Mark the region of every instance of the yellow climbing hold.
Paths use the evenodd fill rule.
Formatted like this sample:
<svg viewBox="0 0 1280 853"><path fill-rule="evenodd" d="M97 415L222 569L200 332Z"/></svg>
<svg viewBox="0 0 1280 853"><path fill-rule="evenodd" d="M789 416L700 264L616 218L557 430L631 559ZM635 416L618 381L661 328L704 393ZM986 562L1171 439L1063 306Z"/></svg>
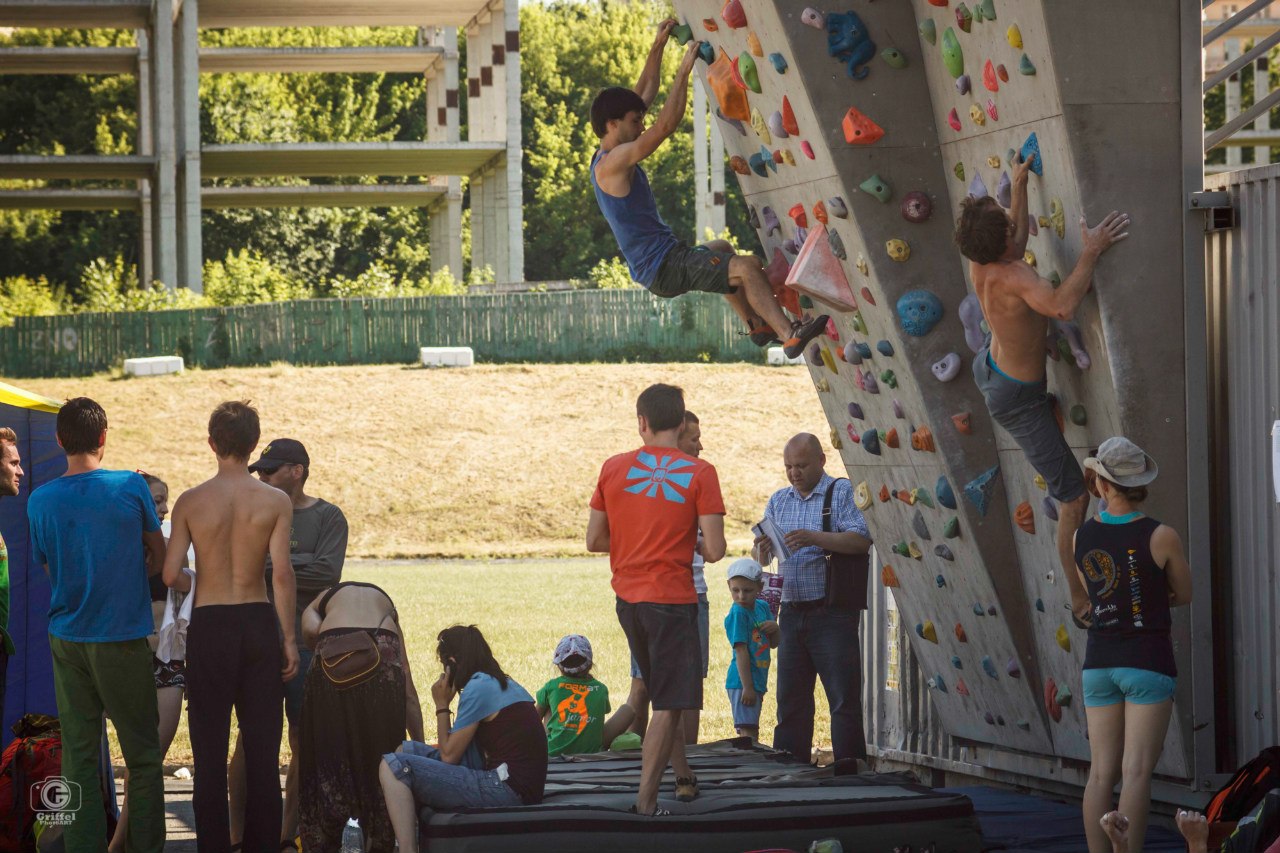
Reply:
<svg viewBox="0 0 1280 853"><path fill-rule="evenodd" d="M771 145L772 138L764 118L757 108L753 108L750 117L750 122L752 127L765 145Z"/></svg>
<svg viewBox="0 0 1280 853"><path fill-rule="evenodd" d="M784 149L781 151L783 162L788 165L794 166L796 165L796 161L792 152L788 149Z"/></svg>
<svg viewBox="0 0 1280 853"><path fill-rule="evenodd" d="M860 253L857 258L856 267L864 276L869 276L869 266L867 261L864 256Z"/></svg>
<svg viewBox="0 0 1280 853"><path fill-rule="evenodd" d="M1048 217L1042 215L1037 218L1038 226L1042 228L1047 228L1051 226L1051 223Z"/></svg>
<svg viewBox="0 0 1280 853"><path fill-rule="evenodd" d="M821 354L821 358L825 366L833 373L838 373L834 357L830 350L826 348L820 350Z"/></svg>
<svg viewBox="0 0 1280 853"><path fill-rule="evenodd" d="M917 544L914 541L909 543L908 549L908 553L911 558L918 560L922 559L922 553Z"/></svg>
<svg viewBox="0 0 1280 853"><path fill-rule="evenodd" d="M904 240L897 238L886 241L886 249L887 253L892 260L899 262L904 262L909 259L911 252L909 245Z"/></svg>
<svg viewBox="0 0 1280 853"><path fill-rule="evenodd" d="M987 158L987 163L990 168L1000 168L1001 164L1001 159L997 156L992 156Z"/></svg>
<svg viewBox="0 0 1280 853"><path fill-rule="evenodd" d="M1047 490L1047 483L1043 476L1039 474L1037 474L1034 479L1034 483L1039 489L1043 490Z"/></svg>
<svg viewBox="0 0 1280 853"><path fill-rule="evenodd" d="M1056 639L1059 646L1065 651L1071 652L1071 642L1070 637L1064 624L1060 623L1056 632Z"/></svg>
<svg viewBox="0 0 1280 853"><path fill-rule="evenodd" d="M1065 238L1065 213L1061 201L1057 198L1051 199L1051 208L1050 219L1057 236L1061 239Z"/></svg>
<svg viewBox="0 0 1280 853"><path fill-rule="evenodd" d="M921 636L925 639L933 643L937 644L938 641L935 626L931 621L925 621L921 628Z"/></svg>
<svg viewBox="0 0 1280 853"><path fill-rule="evenodd" d="M986 119L986 115L981 106L977 104L972 104L970 110L970 116L972 121L979 126L985 125Z"/></svg>
<svg viewBox="0 0 1280 853"><path fill-rule="evenodd" d="M854 490L855 503L859 510L865 511L871 507L872 503L872 497L870 492L869 485L866 481L862 481Z"/></svg>
<svg viewBox="0 0 1280 853"><path fill-rule="evenodd" d="M1023 46L1022 36L1019 28L1015 23L1008 28L1006 35L1007 40L1011 47L1020 50Z"/></svg>
<svg viewBox="0 0 1280 853"><path fill-rule="evenodd" d="M1024 261L1034 268L1037 264L1035 253L1028 249L1024 254Z"/></svg>
<svg viewBox="0 0 1280 853"><path fill-rule="evenodd" d="M754 31L749 31L747 38L748 47L751 54L756 57L763 57L764 53L760 42Z"/></svg>
<svg viewBox="0 0 1280 853"><path fill-rule="evenodd" d="M819 379L815 384L817 392L830 392L830 385L825 377Z"/></svg>
<svg viewBox="0 0 1280 853"><path fill-rule="evenodd" d="M833 427L830 431L831 441L833 449L839 450L842 449L842 442L838 430Z"/></svg>

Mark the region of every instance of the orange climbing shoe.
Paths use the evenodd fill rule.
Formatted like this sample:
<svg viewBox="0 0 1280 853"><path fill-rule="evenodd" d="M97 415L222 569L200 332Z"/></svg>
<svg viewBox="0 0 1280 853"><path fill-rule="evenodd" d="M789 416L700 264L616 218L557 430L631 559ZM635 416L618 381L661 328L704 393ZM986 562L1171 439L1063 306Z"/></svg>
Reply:
<svg viewBox="0 0 1280 853"><path fill-rule="evenodd" d="M820 315L801 324L797 323L793 327L793 336L784 343L784 352L788 358L796 358L802 355L807 344L825 331L828 320L828 315Z"/></svg>
<svg viewBox="0 0 1280 853"><path fill-rule="evenodd" d="M763 347L773 344L781 342L776 333L770 326L762 321L756 321L750 325L748 335L752 343L759 347Z"/></svg>

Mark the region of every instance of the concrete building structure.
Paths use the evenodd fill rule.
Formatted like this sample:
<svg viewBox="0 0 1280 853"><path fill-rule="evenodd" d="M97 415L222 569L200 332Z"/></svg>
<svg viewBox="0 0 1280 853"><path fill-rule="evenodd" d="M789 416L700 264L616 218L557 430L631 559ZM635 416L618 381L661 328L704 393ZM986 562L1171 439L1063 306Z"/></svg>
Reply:
<svg viewBox="0 0 1280 853"><path fill-rule="evenodd" d="M430 208L431 268L463 276L463 178L469 179L472 232L471 267L490 267L499 283L523 279L519 26L516 0L374 0L357 6L312 0L275 0L267 4L237 0L0 0L0 27L91 27L132 29L138 34L135 48L14 48L0 51L0 74L135 74L139 93L137 154L125 156L0 156L0 178L120 181L118 188L41 188L0 191L0 209L133 210L141 216L140 279L201 290L201 209L236 207L413 206ZM408 72L423 75L427 139L408 142L343 142L201 145L199 122L199 75L209 73L304 73ZM417 26L417 45L401 47L277 48L200 48L199 29L276 26ZM331 177L405 176L416 183L212 186L215 178ZM468 139L462 139L459 116L462 97L458 30L467 40L466 93L471 119Z"/></svg>

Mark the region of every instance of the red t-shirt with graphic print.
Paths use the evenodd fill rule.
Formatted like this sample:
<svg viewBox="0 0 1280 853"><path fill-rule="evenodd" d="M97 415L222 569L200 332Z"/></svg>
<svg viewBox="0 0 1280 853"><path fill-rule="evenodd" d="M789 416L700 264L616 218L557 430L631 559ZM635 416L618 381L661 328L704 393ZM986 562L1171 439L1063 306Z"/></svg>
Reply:
<svg viewBox="0 0 1280 853"><path fill-rule="evenodd" d="M724 514L725 510L715 467L672 448L648 446L612 457L604 463L590 506L606 513L609 521L612 583L616 596L630 603L696 604L697 599L692 580L692 557L696 547L699 515Z"/></svg>

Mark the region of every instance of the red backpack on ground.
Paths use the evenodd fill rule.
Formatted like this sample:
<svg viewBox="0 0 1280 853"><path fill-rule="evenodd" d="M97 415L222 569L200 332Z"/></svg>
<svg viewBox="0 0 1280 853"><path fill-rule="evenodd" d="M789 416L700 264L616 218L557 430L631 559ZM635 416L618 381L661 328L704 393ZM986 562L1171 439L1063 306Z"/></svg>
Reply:
<svg viewBox="0 0 1280 853"><path fill-rule="evenodd" d="M1206 808L1205 815L1209 823L1238 821L1251 813L1265 797L1268 792L1280 786L1280 747L1273 746L1263 750L1256 757L1239 769L1229 782L1215 794Z"/></svg>
<svg viewBox="0 0 1280 853"><path fill-rule="evenodd" d="M0 853L25 853L36 850L34 827L36 813L32 808L30 799L32 786L60 773L62 748L58 718L28 713L13 726L16 737L4 751L0 761Z"/></svg>

